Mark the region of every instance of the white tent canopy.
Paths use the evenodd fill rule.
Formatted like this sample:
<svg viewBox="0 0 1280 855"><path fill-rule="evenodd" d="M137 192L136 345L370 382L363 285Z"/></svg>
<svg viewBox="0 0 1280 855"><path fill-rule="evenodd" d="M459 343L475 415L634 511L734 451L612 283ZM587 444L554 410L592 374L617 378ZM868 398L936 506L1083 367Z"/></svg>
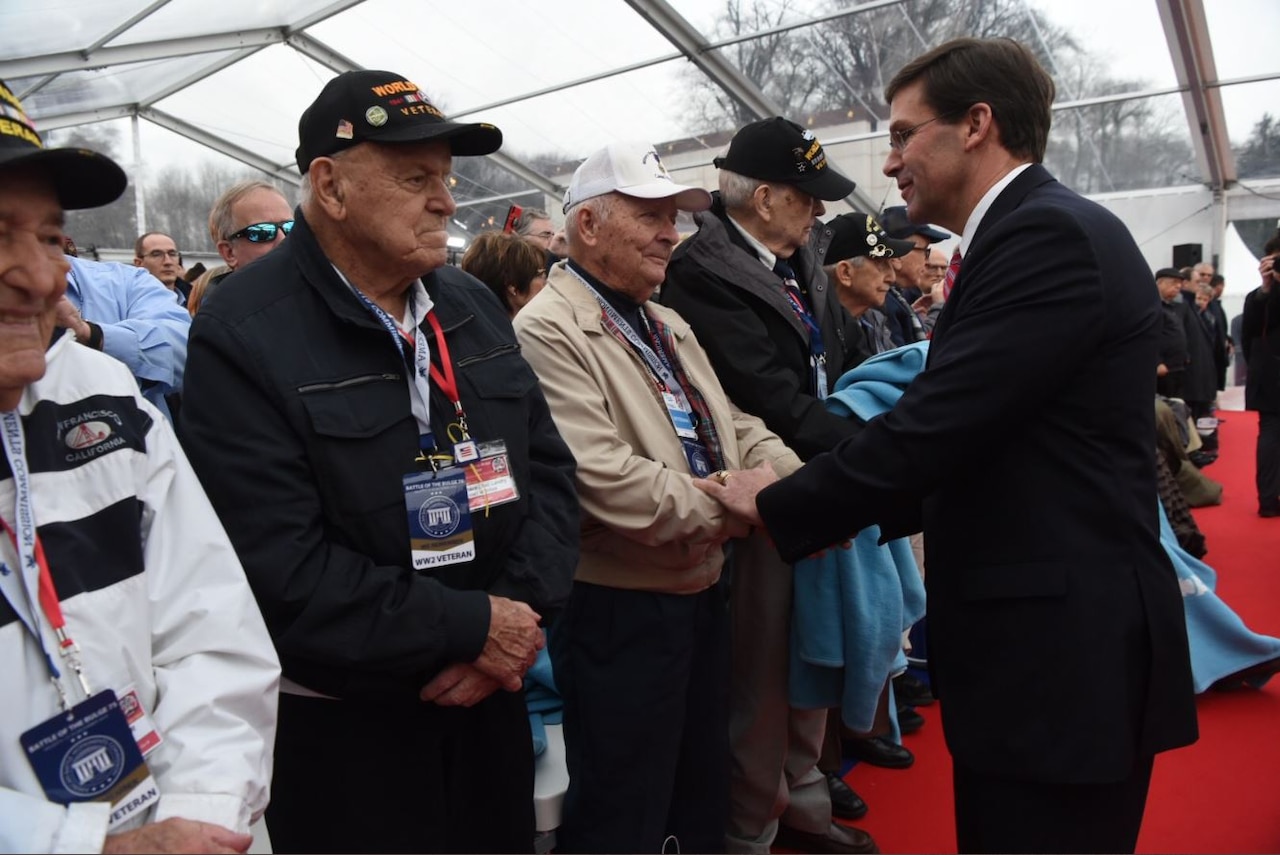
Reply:
<svg viewBox="0 0 1280 855"><path fill-rule="evenodd" d="M504 130L505 146L484 165L458 169L459 234L500 222L509 203L557 210L568 172L590 151L615 138L653 141L682 178L714 187L712 159L742 122L778 113L811 126L837 163L860 185L848 205L873 209L898 200L879 170L887 137L881 86L906 59L954 35L1013 35L1034 46L1055 75L1060 92L1048 163L1063 180L1115 207L1137 236L1169 229L1143 249L1164 264L1174 243L1201 243L1207 258L1221 253L1229 220L1280 216L1280 167L1240 181L1236 155L1271 104L1280 105L1280 52L1271 44L1280 29L1280 5L1272 0L672 0L541 0L474 0L465 4L426 0L65 0L7 0L0 8L0 71L44 133L103 123L127 124L135 186L160 164L200 160L183 138L290 184L300 180L293 160L298 116L334 73L353 68L388 68L417 81L449 115L493 122ZM137 195L138 223L146 222L145 191Z"/></svg>

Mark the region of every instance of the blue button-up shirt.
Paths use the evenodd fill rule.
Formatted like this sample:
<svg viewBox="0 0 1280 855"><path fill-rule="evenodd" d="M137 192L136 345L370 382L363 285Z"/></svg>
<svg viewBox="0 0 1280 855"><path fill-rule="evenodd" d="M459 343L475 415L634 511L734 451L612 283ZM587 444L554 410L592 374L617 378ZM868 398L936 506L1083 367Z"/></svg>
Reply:
<svg viewBox="0 0 1280 855"><path fill-rule="evenodd" d="M168 417L169 411L163 396L181 391L191 316L180 304L178 298L144 268L68 257L70 263L67 296L85 319L100 326L103 334L102 350L125 364L137 379L145 397Z"/></svg>

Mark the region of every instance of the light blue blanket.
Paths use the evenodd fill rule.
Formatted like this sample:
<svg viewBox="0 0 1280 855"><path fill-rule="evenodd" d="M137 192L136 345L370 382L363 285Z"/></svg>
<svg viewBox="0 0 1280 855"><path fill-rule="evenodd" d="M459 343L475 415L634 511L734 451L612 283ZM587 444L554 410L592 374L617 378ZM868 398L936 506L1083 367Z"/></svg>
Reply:
<svg viewBox="0 0 1280 855"><path fill-rule="evenodd" d="M1216 573L1211 567L1189 554L1178 544L1161 503L1159 510L1161 527L1161 541L1174 566L1182 592L1195 692L1203 692L1217 680L1253 665L1268 661L1280 655L1280 639L1255 633L1248 629L1239 616L1216 595ZM1253 682L1258 688L1267 681L1263 678Z"/></svg>
<svg viewBox="0 0 1280 855"><path fill-rule="evenodd" d="M841 707L845 725L857 731L871 731L878 699L889 676L905 667L901 646L903 632L922 617L925 611L925 591L908 542L900 538L879 546L880 528L873 525L858 533L849 549L834 547L820 557L808 557L795 564L789 683L791 705L805 709ZM841 377L826 405L833 413L866 421L891 409L925 361L927 341L875 355Z"/></svg>

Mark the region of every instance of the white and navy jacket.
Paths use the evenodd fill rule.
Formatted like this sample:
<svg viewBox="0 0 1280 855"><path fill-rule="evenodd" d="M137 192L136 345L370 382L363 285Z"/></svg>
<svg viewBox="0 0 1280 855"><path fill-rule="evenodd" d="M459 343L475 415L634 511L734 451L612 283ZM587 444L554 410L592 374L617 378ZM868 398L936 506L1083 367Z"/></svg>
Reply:
<svg viewBox="0 0 1280 855"><path fill-rule="evenodd" d="M162 795L144 818L153 822L175 816L216 823L242 832L266 806L271 776L279 663L238 559L168 423L140 394L135 380L120 362L76 344L69 334L59 337L48 350L46 377L27 387L20 401L35 518L69 630L79 644L92 690L135 688L164 741L146 758ZM0 851L101 852L110 806L88 802L67 808L46 800L18 737L60 710L40 649L7 599L0 602ZM14 527L15 488L7 458L0 458L0 517ZM9 567L19 566L10 538L0 535L0 559ZM84 699L78 682L63 675L73 705Z"/></svg>

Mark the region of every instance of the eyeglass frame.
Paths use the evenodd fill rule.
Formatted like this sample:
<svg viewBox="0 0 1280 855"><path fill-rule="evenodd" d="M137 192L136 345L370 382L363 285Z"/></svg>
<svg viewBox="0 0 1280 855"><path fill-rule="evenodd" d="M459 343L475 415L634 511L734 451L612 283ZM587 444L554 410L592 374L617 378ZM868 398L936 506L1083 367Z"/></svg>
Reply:
<svg viewBox="0 0 1280 855"><path fill-rule="evenodd" d="M168 258L181 262L182 257L181 252L175 249L169 250L163 250L158 248L143 254L142 258L147 258L153 261L159 261Z"/></svg>
<svg viewBox="0 0 1280 855"><path fill-rule="evenodd" d="M969 106L939 114L931 118L902 130L889 132L889 146L891 150L901 154L920 130L931 123L941 120L955 117L967 111Z"/></svg>
<svg viewBox="0 0 1280 855"><path fill-rule="evenodd" d="M295 219L291 218L280 221L265 221L250 224L227 236L225 240L229 242L242 238L247 240L251 243L273 243L282 231L287 238L295 224ZM249 236L249 230L265 226L271 226L276 231L268 240L254 241Z"/></svg>

